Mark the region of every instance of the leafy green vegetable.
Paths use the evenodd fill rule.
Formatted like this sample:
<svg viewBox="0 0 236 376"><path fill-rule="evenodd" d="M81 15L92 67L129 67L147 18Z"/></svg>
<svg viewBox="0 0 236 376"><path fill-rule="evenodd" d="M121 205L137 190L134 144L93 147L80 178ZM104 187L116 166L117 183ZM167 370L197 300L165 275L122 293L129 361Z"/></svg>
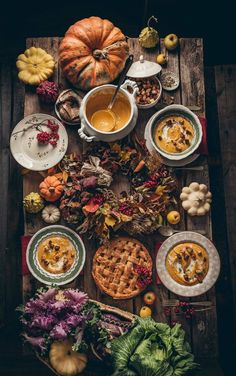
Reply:
<svg viewBox="0 0 236 376"><path fill-rule="evenodd" d="M114 366L114 372L112 376L180 376L185 375L188 371L197 367L197 363L194 363L194 358L190 351L190 346L185 340L185 333L179 324L175 325L172 329L167 324L157 323L153 320L149 318L147 319L137 318L135 327L128 333L112 341L111 349Z"/></svg>

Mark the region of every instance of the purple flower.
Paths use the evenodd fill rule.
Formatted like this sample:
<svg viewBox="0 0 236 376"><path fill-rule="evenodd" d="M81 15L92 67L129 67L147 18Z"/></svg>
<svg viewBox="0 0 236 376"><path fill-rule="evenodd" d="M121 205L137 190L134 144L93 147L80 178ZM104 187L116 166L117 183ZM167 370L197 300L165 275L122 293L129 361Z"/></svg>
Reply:
<svg viewBox="0 0 236 376"><path fill-rule="evenodd" d="M64 322L65 323L60 322L51 330L50 335L53 339L60 340L66 339L68 332L68 325Z"/></svg>
<svg viewBox="0 0 236 376"><path fill-rule="evenodd" d="M87 302L88 298L88 295L85 293L78 290L69 289L64 291L64 295L67 299L72 300L77 304L75 305L83 305Z"/></svg>
<svg viewBox="0 0 236 376"><path fill-rule="evenodd" d="M23 335L23 336L27 342L28 342L34 347L40 348L41 351L44 351L46 349L45 344L45 338L41 337L32 337L28 336L25 332Z"/></svg>
<svg viewBox="0 0 236 376"><path fill-rule="evenodd" d="M66 308L67 304L66 303L68 302L62 301L51 301L51 302L49 301L47 305L49 311L53 314L57 314L61 312L62 310Z"/></svg>
<svg viewBox="0 0 236 376"><path fill-rule="evenodd" d="M54 298L58 291L59 290L55 288L51 288L47 290L47 291L40 294L39 295L38 297L46 303L50 300L52 300Z"/></svg>
<svg viewBox="0 0 236 376"><path fill-rule="evenodd" d="M66 320L66 324L71 327L76 327L82 322L83 318L82 316L74 315L73 314L71 315L68 314Z"/></svg>
<svg viewBox="0 0 236 376"><path fill-rule="evenodd" d="M25 313L31 314L35 314L37 312L43 312L46 308L46 303L43 301L39 299L34 299L36 300L31 299L30 301L26 303L25 308Z"/></svg>
<svg viewBox="0 0 236 376"><path fill-rule="evenodd" d="M55 318L51 315L47 315L49 316L35 316L31 324L31 327L35 328L39 328L39 329L48 331L52 329L52 328L55 323Z"/></svg>

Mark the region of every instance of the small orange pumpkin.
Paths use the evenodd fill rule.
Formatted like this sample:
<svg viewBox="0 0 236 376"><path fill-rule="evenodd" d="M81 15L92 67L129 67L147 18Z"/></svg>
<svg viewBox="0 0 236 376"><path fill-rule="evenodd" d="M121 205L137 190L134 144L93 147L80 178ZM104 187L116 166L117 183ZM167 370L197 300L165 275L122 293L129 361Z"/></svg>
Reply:
<svg viewBox="0 0 236 376"><path fill-rule="evenodd" d="M63 186L61 182L57 177L53 176L49 176L44 179L44 180L39 186L40 194L46 201L53 202L57 200L62 194L63 190Z"/></svg>

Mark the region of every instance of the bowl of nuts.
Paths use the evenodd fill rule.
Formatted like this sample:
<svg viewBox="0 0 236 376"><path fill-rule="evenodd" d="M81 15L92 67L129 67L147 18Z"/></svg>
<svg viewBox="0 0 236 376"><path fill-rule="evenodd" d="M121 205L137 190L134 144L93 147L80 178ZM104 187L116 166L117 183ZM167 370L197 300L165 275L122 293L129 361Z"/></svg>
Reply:
<svg viewBox="0 0 236 376"><path fill-rule="evenodd" d="M152 107L156 105L159 101L161 97L162 91L162 87L160 82L158 78L156 77L150 77L152 78L138 79L135 80L138 86L138 91L136 97L136 102L137 106L141 109L147 109Z"/></svg>
<svg viewBox="0 0 236 376"><path fill-rule="evenodd" d="M162 68L160 65L154 62L150 61L144 59L143 55L141 55L138 61L134 62L127 73L128 79L135 81L138 86L138 91L136 97L136 102L137 106L141 109L147 109L152 107L156 105L160 99L162 92L162 86L160 81L156 76L161 72Z"/></svg>

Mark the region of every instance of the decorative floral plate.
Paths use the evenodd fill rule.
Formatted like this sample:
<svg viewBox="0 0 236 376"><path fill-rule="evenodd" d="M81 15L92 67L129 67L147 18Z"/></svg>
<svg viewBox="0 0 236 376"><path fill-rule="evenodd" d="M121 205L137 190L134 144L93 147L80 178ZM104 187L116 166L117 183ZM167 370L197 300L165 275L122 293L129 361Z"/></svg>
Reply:
<svg viewBox="0 0 236 376"><path fill-rule="evenodd" d="M168 289L176 294L181 296L192 297L200 295L204 293L210 289L215 283L219 275L220 269L220 260L219 255L213 243L209 239L204 236L194 232L188 231L183 232L179 233L173 235L163 242L163 243L158 251L156 259L156 266L158 275L162 282ZM209 268L206 276L201 283L191 286L182 285L174 280L169 273L166 268L166 258L170 250L178 244L184 242L197 243L207 251L209 259Z"/></svg>
<svg viewBox="0 0 236 376"><path fill-rule="evenodd" d="M26 117L18 123L11 134L10 143L10 148L13 156L18 163L29 170L42 171L50 168L60 162L66 152L68 144L68 136L65 128L60 121L51 115L36 113ZM37 134L40 132L48 132L49 128L46 126L48 119L59 126L58 132L59 138L56 146L49 144L42 144L37 141Z"/></svg>
<svg viewBox="0 0 236 376"><path fill-rule="evenodd" d="M26 255L26 259L29 270L36 279L45 284L49 284L63 285L68 283L75 279L80 273L83 268L85 260L85 255L86 251L83 243L79 236L72 230L66 227L59 225L53 225L44 228L38 231L31 239L28 245ZM67 271L63 273L57 274L50 273L41 267L38 258L38 247L41 242L46 239L53 236L60 236L68 239L73 246L75 250L75 258L74 262L71 267Z"/></svg>
<svg viewBox="0 0 236 376"><path fill-rule="evenodd" d="M195 161L200 155L201 154L195 153L194 153L189 156L183 159L179 160L171 160L166 158L162 156L161 157L163 161L163 162L166 166L175 167L182 167ZM149 133L150 135L149 129L152 123L152 121L155 116L155 113L149 120L145 128L144 136L146 143L147 148L149 151L150 152L156 151L151 142L149 138Z"/></svg>

